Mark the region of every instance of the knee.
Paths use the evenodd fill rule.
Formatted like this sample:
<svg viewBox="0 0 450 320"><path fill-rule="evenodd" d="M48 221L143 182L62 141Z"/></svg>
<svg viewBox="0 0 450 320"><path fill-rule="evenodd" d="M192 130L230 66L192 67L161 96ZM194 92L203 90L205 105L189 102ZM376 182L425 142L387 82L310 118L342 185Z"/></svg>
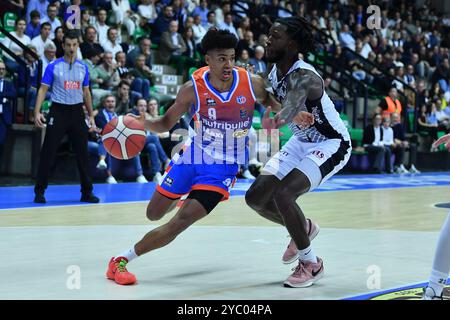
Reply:
<svg viewBox="0 0 450 320"><path fill-rule="evenodd" d="M277 190L276 190L274 194L274 199L278 207L283 207L290 201L291 201L288 191L287 192L286 188L281 188Z"/></svg>
<svg viewBox="0 0 450 320"><path fill-rule="evenodd" d="M164 216L164 212L158 211L160 210L155 210L155 208L154 206L150 206L150 203L147 207L146 214L147 218L151 221L155 221L159 220Z"/></svg>
<svg viewBox="0 0 450 320"><path fill-rule="evenodd" d="M248 189L245 195L245 200L248 206L257 211L263 207L262 202L263 200L260 192L258 192L259 187L258 189L257 183L255 183Z"/></svg>
<svg viewBox="0 0 450 320"><path fill-rule="evenodd" d="M276 204L279 210L282 215L288 212L292 212L291 211L286 209L288 208L294 204L295 204L296 199L301 195L307 192L309 188L305 186L303 190L301 190L297 193L294 194L289 188L285 187L280 188L276 191L275 192L273 197Z"/></svg>

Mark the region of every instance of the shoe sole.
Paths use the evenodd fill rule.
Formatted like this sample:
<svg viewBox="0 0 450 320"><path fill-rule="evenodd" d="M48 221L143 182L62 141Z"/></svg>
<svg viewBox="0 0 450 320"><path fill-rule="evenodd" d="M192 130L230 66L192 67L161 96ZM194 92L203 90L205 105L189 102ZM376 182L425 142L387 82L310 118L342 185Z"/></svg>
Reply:
<svg viewBox="0 0 450 320"><path fill-rule="evenodd" d="M299 256L299 250L296 255L294 255L291 259L284 261L286 260L282 260L283 264L290 264L298 260ZM313 240L318 234L320 230L320 228L318 224L316 224L316 228L315 232L312 233L309 238L310 241L314 241Z"/></svg>
<svg viewBox="0 0 450 320"><path fill-rule="evenodd" d="M312 279L300 284L296 283L292 283L288 281L285 281L283 285L285 286L283 287L296 288L304 288L312 286L313 284L322 278L324 274L324 270L322 266L322 271L318 274Z"/></svg>
<svg viewBox="0 0 450 320"><path fill-rule="evenodd" d="M121 285L132 285L137 283L137 280L133 281L135 282L129 283L120 283L115 280L115 277L113 273L109 271L107 271L106 274L106 278L109 280L113 281L118 284Z"/></svg>
<svg viewBox="0 0 450 320"><path fill-rule="evenodd" d="M107 270L106 277L108 280L114 280L112 281L116 280L114 278L114 275L111 271L111 273L108 271Z"/></svg>

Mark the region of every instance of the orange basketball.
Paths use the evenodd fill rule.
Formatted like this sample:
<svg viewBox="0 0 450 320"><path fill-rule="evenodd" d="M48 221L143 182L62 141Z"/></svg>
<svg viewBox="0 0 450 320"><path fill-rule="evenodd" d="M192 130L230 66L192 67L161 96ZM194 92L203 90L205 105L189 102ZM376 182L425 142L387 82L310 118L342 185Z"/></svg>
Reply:
<svg viewBox="0 0 450 320"><path fill-rule="evenodd" d="M123 160L129 159L135 157L144 147L146 140L146 132L144 126L135 118L126 114L113 119L105 125L102 131L102 138L103 144L107 152L112 156L118 159Z"/></svg>

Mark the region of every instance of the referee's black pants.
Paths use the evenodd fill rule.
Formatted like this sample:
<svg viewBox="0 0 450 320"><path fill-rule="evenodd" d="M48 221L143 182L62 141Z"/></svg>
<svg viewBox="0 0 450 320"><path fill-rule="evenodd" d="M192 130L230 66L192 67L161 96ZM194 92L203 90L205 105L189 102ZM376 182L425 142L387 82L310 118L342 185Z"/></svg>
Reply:
<svg viewBox="0 0 450 320"><path fill-rule="evenodd" d="M37 181L34 189L36 194L43 194L48 185L48 178L52 164L54 162L57 150L62 139L67 132L69 139L76 154L76 159L81 182L81 193L88 196L93 190L92 182L88 174L88 127L86 123L84 111L81 104L73 105L68 105L53 103L52 104L47 120L46 132L40 155L37 177Z"/></svg>

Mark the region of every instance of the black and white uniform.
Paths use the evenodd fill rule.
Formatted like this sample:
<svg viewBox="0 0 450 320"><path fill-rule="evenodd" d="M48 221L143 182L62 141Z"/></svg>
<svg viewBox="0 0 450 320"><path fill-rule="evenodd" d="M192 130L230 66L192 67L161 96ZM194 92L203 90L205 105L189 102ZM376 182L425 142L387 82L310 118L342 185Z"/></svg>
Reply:
<svg viewBox="0 0 450 320"><path fill-rule="evenodd" d="M307 100L301 110L306 111L314 115L314 125L306 129L301 128L291 121L288 125L293 135L277 154L268 161L264 169L267 172L274 175L281 180L295 168L299 169L307 176L311 183L311 190L317 187L343 168L350 158L352 148L350 136L346 128L328 95L324 92L320 99L313 101ZM268 77L272 85L273 92L279 101L283 102L286 96L287 78L289 75L301 69L311 70L322 79L314 67L302 60L298 60L291 68L285 77L279 80L277 77L277 67L274 65Z"/></svg>

